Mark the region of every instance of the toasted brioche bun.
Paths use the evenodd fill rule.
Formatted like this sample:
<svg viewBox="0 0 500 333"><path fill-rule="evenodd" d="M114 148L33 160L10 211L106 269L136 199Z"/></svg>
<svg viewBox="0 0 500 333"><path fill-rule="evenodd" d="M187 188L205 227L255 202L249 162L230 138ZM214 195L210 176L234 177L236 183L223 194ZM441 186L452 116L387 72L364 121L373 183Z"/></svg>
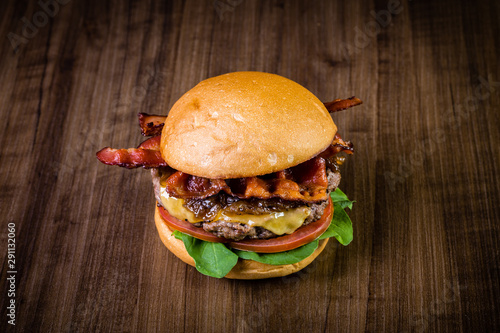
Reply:
<svg viewBox="0 0 500 333"><path fill-rule="evenodd" d="M324 249L329 239L324 239L319 242L318 248L307 258L297 263L286 265L273 265L260 263L252 260L239 259L237 263L229 273L224 277L232 279L245 279L249 280L256 279L261 279L285 276L299 271L311 263ZM184 262L195 267L194 259L188 254L182 241L174 237L173 232L167 225L162 218L157 207L155 207L155 223L160 237L164 245L176 256Z"/></svg>
<svg viewBox="0 0 500 333"><path fill-rule="evenodd" d="M237 178L257 176L274 172L294 166L306 161L326 149L333 139L337 129L323 103L309 91L297 83L278 75L259 72L234 72L207 79L201 82L181 97L170 110L161 135L161 153L164 160L173 168L192 175L209 178Z"/></svg>

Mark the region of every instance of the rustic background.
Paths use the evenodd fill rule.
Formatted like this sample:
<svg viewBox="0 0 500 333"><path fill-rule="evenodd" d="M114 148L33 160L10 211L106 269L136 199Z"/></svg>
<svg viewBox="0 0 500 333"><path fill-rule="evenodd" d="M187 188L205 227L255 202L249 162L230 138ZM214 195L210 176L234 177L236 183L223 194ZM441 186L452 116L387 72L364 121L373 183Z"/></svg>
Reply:
<svg viewBox="0 0 500 333"><path fill-rule="evenodd" d="M0 12L0 104L1 304L0 331L171 331L247 332L256 331L500 331L500 208L500 116L500 2L496 1L347 1L265 1L243 0L190 1L61 1L42 0L48 7L35 2L3 1ZM342 189L357 202L351 214L356 238L347 248L331 242L323 256L302 272L287 278L258 281L220 280L203 276L171 255L161 243L153 222L154 199L148 171L104 166L95 159L95 152L104 146L135 147L141 140L135 115L139 112L166 114L177 98L204 78L236 70L258 70L281 74L304 85L324 101L356 95L365 101L361 107L333 115L343 137L354 141L356 152L343 167ZM16 257L16 327L8 325L7 223L15 223Z"/></svg>

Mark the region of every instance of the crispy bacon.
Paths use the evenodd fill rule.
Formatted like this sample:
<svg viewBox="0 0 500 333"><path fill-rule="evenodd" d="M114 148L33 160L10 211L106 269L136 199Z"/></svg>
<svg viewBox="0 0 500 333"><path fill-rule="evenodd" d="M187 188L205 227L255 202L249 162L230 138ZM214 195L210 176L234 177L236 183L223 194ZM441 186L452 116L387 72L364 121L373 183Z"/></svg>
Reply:
<svg viewBox="0 0 500 333"><path fill-rule="evenodd" d="M344 141L340 136L338 133L336 133L334 139L329 147L318 156L327 159L343 151L348 154L353 154L354 150L353 144L349 141Z"/></svg>
<svg viewBox="0 0 500 333"><path fill-rule="evenodd" d="M336 99L330 102L324 103L325 106L330 113L344 110L363 103L362 102L361 100L353 96L347 99Z"/></svg>
<svg viewBox="0 0 500 333"><path fill-rule="evenodd" d="M101 162L108 165L116 165L130 169L139 167L148 168L152 168L164 166L168 166L163 159L159 151L146 149L133 148L125 149L115 149L107 147L99 151L96 155Z"/></svg>
<svg viewBox="0 0 500 333"><path fill-rule="evenodd" d="M276 173L269 178L252 177L230 180L226 181L231 189L231 194L243 199L254 197L262 199L277 198L288 200L299 200L309 202L313 202L323 200L327 197L326 190L328 183L324 158L316 157L297 166Z"/></svg>
<svg viewBox="0 0 500 333"><path fill-rule="evenodd" d="M139 113L138 116L142 135L147 136L153 136L161 134L162 129L166 118L166 116L155 115L151 115L144 113Z"/></svg>
<svg viewBox="0 0 500 333"><path fill-rule="evenodd" d="M264 199L279 198L286 200L298 200L306 202L315 202L327 199L326 189L328 185L328 181L326 173L325 162L323 158L316 157L295 167L291 168L263 177L251 177L225 180L221 179L210 179L189 175L179 171L172 174L166 179L166 191L172 196L185 199L190 198L205 198L216 194L222 191L241 199L256 198Z"/></svg>
<svg viewBox="0 0 500 333"><path fill-rule="evenodd" d="M105 147L96 154L97 158L103 163L109 165L116 165L130 169L140 167L149 168L168 166L161 156L160 150L160 136L155 136L141 143L138 148L120 149L114 149L109 147Z"/></svg>
<svg viewBox="0 0 500 333"><path fill-rule="evenodd" d="M142 142L138 147L138 148L142 149L146 149L160 151L160 147L161 137L162 136L158 135L156 136L155 136Z"/></svg>
<svg viewBox="0 0 500 333"><path fill-rule="evenodd" d="M229 191L229 188L223 179L211 179L190 175L180 171L176 171L167 178L166 183L166 190L169 195L179 198L204 198L216 194L222 190Z"/></svg>

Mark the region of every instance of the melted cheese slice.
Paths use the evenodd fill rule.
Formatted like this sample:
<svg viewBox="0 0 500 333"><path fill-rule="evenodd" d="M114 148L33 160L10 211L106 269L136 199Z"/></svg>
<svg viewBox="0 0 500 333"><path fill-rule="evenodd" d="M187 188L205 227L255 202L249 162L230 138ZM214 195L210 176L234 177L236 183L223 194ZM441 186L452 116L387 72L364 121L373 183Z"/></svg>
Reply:
<svg viewBox="0 0 500 333"><path fill-rule="evenodd" d="M249 214L244 214L240 215L228 212L223 209L219 211L213 221L222 221L234 223L239 223L248 225L252 227L262 227L278 235L291 234L302 225L307 217L310 213L310 209L306 206L291 209L281 212L275 212L264 214L255 215ZM172 197L171 198L162 186L161 191L161 200L163 205L171 215L180 220L186 220L191 223L201 222L204 220L197 217L183 205L184 200Z"/></svg>

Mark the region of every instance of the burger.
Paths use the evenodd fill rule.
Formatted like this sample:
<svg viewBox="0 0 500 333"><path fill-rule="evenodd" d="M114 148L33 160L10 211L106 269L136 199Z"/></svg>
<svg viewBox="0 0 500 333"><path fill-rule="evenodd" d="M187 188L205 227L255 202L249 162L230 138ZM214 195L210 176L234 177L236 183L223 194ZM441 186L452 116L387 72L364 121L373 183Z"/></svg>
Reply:
<svg viewBox="0 0 500 333"><path fill-rule="evenodd" d="M353 144L340 138L330 113L357 105L362 102L354 97L323 103L309 91L297 83L278 75L259 72L234 72L206 79L184 94L173 106L166 116L139 114L139 121L143 135L151 137L135 148L123 149L104 148L97 153L97 158L105 164L133 168L142 167L151 170L156 203L154 217L160 239L173 254L202 273L213 277L239 279L258 279L283 276L299 271L313 261L323 250L332 236L345 246L352 240L352 224L344 209L352 207L352 203L338 187L340 180L339 166L343 163L346 155L353 153Z"/></svg>

